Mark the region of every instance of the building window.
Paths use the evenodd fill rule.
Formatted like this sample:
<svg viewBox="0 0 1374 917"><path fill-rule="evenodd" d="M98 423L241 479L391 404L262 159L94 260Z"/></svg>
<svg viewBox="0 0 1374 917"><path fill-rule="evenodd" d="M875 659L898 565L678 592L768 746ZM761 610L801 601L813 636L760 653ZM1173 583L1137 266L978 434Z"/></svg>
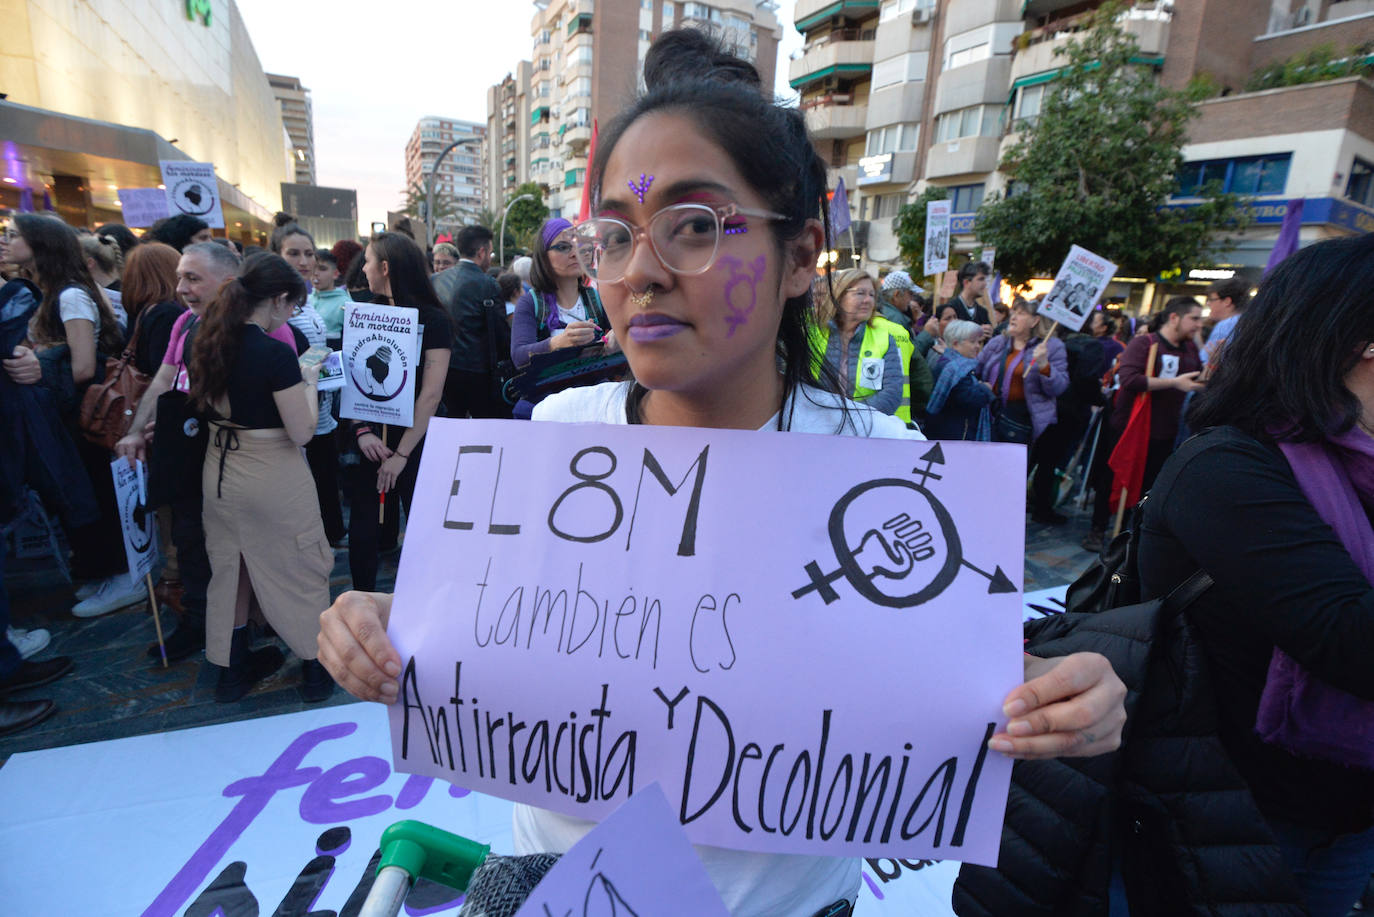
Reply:
<svg viewBox="0 0 1374 917"><path fill-rule="evenodd" d="M1218 187L1223 192L1241 194L1280 194L1284 191L1292 153L1282 153L1262 156L1243 157L1185 163L1179 175L1179 196L1195 196L1208 186Z"/></svg>
<svg viewBox="0 0 1374 917"><path fill-rule="evenodd" d="M979 105L943 114L937 119L935 142L954 141L966 137L989 136L999 136L1003 106L995 105Z"/></svg>
<svg viewBox="0 0 1374 917"><path fill-rule="evenodd" d="M1049 84L1043 83L1031 86L1025 86L1018 89L1015 104L1015 122L1025 121L1032 125L1040 113Z"/></svg>
<svg viewBox="0 0 1374 917"><path fill-rule="evenodd" d="M1356 156L1353 162L1345 194L1347 198L1367 206L1374 206L1374 165Z"/></svg>
<svg viewBox="0 0 1374 917"><path fill-rule="evenodd" d="M974 63L991 57L991 42L984 42L979 44L946 54L944 69L946 70Z"/></svg>
<svg viewBox="0 0 1374 917"><path fill-rule="evenodd" d="M871 88L875 90L888 86L906 82L919 82L925 79L929 56L927 52L909 52L874 63L871 79Z"/></svg>
<svg viewBox="0 0 1374 917"><path fill-rule="evenodd" d="M665 29L670 28L675 19L675 4L671 2L664 2L662 6L662 21Z"/></svg>
<svg viewBox="0 0 1374 917"><path fill-rule="evenodd" d="M649 41L651 37L651 33L647 30L642 29L638 31L639 41Z"/></svg>
<svg viewBox="0 0 1374 917"><path fill-rule="evenodd" d="M870 156L893 152L904 152L916 150L918 145L919 126L915 122L887 126L867 132L865 155Z"/></svg>
<svg viewBox="0 0 1374 917"><path fill-rule="evenodd" d="M967 213L976 212L982 202L984 193L984 183L949 187L952 213Z"/></svg>
<svg viewBox="0 0 1374 917"><path fill-rule="evenodd" d="M936 0L884 0L880 12L880 22L890 21L904 14L916 9L934 9L936 5Z"/></svg>

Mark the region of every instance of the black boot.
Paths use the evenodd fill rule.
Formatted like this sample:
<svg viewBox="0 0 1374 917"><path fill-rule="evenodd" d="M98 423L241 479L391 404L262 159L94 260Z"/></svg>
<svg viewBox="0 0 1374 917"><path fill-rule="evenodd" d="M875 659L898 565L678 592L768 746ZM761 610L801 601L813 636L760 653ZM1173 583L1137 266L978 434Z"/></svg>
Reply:
<svg viewBox="0 0 1374 917"><path fill-rule="evenodd" d="M250 651L247 628L235 628L232 635L229 666L222 669L215 689L215 701L221 703L234 702L246 695L256 683L276 672L284 662L284 656L280 649L271 646Z"/></svg>
<svg viewBox="0 0 1374 917"><path fill-rule="evenodd" d="M176 629L164 641L168 663L172 664L187 658L203 650L205 646L205 635L203 613L198 616L194 613L185 613L179 617ZM146 655L154 661L160 661L161 655L158 644L154 643L147 648Z"/></svg>
<svg viewBox="0 0 1374 917"><path fill-rule="evenodd" d="M301 688L301 694L306 702L315 703L325 700L331 695L334 687L334 681L322 664L315 660L303 660L301 668L302 679Z"/></svg>

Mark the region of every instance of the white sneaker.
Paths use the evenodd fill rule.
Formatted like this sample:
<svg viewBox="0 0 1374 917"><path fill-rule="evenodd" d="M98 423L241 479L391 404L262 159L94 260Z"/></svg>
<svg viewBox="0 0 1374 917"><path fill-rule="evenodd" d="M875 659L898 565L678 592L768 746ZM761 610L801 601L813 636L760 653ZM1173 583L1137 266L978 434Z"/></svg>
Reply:
<svg viewBox="0 0 1374 917"><path fill-rule="evenodd" d="M74 594L78 601L85 600L95 594L104 583L104 580L86 582L74 590Z"/></svg>
<svg viewBox="0 0 1374 917"><path fill-rule="evenodd" d="M143 582L131 582L127 574L120 573L103 582L93 595L75 605L72 610L74 616L83 618L97 616L147 600L147 594Z"/></svg>
<svg viewBox="0 0 1374 917"><path fill-rule="evenodd" d="M45 629L24 630L19 628L9 627L7 631L7 637L19 652L22 658L26 659L31 657L44 649L50 643L50 633Z"/></svg>

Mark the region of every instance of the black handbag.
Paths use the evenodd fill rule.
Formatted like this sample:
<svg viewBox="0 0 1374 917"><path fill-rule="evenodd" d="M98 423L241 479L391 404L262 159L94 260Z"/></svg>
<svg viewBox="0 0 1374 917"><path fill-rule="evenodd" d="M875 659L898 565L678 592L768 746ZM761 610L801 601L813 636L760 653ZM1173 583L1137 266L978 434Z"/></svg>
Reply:
<svg viewBox="0 0 1374 917"><path fill-rule="evenodd" d="M991 432L992 442L1007 443L1031 445L1033 437L1033 428L1031 424L1009 415L1006 404L998 396L993 403L993 418ZM992 387L995 394L1000 389L1006 370L1005 354L998 362L998 370ZM1027 409L1026 416L1029 421L1029 413Z"/></svg>
<svg viewBox="0 0 1374 917"><path fill-rule="evenodd" d="M148 454L148 491L149 505L154 507L174 504L191 499L199 499L202 493L202 469L208 445L208 424L204 413L193 406L189 393L174 388L157 397L154 434ZM185 364L185 355L193 343L195 324L184 335L182 361L178 367L178 377Z"/></svg>

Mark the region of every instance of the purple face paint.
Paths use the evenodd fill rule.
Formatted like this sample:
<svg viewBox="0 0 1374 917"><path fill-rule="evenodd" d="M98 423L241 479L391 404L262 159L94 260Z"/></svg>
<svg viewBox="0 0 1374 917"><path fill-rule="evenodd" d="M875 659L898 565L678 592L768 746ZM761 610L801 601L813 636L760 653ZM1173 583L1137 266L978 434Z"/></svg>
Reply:
<svg viewBox="0 0 1374 917"><path fill-rule="evenodd" d="M746 324L757 303L757 285L762 282L766 267L766 256L760 254L748 267L749 273L745 271L746 265L740 259L730 256L720 256L717 263L730 271L730 276L724 288L724 296L728 313L725 317L728 327L727 338L732 337L738 327Z"/></svg>
<svg viewBox="0 0 1374 917"><path fill-rule="evenodd" d="M627 181L628 186L638 199L639 203L643 204L647 193L651 185L654 180L654 176L641 173L639 184L637 184L632 180Z"/></svg>

